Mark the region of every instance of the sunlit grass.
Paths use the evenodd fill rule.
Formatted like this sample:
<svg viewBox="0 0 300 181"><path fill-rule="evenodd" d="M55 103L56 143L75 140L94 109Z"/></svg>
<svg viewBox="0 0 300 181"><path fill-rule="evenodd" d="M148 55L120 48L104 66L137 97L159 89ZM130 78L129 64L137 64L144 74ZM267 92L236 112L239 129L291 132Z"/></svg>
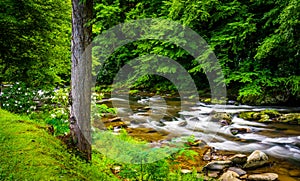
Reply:
<svg viewBox="0 0 300 181"><path fill-rule="evenodd" d="M3 110L0 110L0 150L1 154L0 161L0 180L115 180L115 176L109 176L110 170L102 162L98 155L91 164L84 161L70 153L60 140L47 133L46 126L37 124L24 117L17 116Z"/></svg>

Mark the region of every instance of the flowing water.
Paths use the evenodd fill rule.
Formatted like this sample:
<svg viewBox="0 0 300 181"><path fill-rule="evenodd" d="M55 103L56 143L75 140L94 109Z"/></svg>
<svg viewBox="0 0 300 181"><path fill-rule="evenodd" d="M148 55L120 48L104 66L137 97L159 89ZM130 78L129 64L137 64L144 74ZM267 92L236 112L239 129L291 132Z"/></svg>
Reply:
<svg viewBox="0 0 300 181"><path fill-rule="evenodd" d="M160 131L165 131L169 132L167 140L193 135L198 139L204 140L209 145L214 147L219 150L233 151L249 153L255 150L262 150L268 154L276 158L290 159L299 162L300 160L300 126L294 125L275 123L266 124L245 120L237 117L238 113L246 111L259 111L267 109L274 109L283 112L300 112L300 107L288 108L290 107L265 107L242 105L237 106L233 105L213 105L202 103L193 104L188 102L180 102L180 98L162 98L158 96L149 97L145 96L130 97L129 103L126 99L121 97L117 98L105 99L101 101L111 106L111 100L118 111L118 115L126 121L130 121L130 127L150 127ZM212 121L211 114L216 112L229 113L233 115L232 124L227 125ZM233 135L230 130L233 128L247 128L251 132Z"/></svg>

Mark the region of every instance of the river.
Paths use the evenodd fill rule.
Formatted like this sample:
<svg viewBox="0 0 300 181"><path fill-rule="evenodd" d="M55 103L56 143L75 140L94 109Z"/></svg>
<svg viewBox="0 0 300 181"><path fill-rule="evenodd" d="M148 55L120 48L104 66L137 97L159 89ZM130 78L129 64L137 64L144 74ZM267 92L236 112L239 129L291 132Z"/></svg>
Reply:
<svg viewBox="0 0 300 181"><path fill-rule="evenodd" d="M141 127L152 128L159 132L168 133L163 142L172 142L173 140L182 141L193 134L196 139L205 141L208 145L222 152L240 153L244 153L248 155L255 150L260 150L268 154L273 163L273 167L265 167L248 172L251 173L276 172L279 176L279 180L290 181L300 180L298 177L291 177L291 171L299 172L300 164L300 125L295 125L283 123L275 123L271 121L268 123L262 123L254 121L245 120L238 117L239 113L249 111L276 110L282 113L300 113L300 107L264 106L232 105L214 105L201 102L196 103L186 102L182 102L179 97L164 97L147 95L143 96L131 96L130 98L122 96L111 98L106 98L101 101L111 107L117 108L118 116L133 128L137 128ZM222 124L222 122L212 120L212 115L217 113L226 113L232 115L231 124ZM232 129L240 129L251 130L243 133L232 134Z"/></svg>
<svg viewBox="0 0 300 181"><path fill-rule="evenodd" d="M219 150L234 151L249 153L255 150L264 150L267 154L277 158L285 158L300 161L300 126L278 123L272 123L266 124L242 119L237 116L240 112L251 111L259 111L269 109L273 109L282 112L300 112L300 107L269 107L241 105L213 105L200 102L194 105L188 102L181 102L179 97L169 97L152 96L132 96L127 102L127 98L121 96L117 98L103 99L102 102L110 106L112 101L117 110L118 114L121 118L130 122L129 127L148 127L153 128L159 131L164 131L169 132L167 140L194 135L196 139L204 140L210 146L214 147ZM231 113L232 117L232 123L228 125L223 125L218 122L211 121L211 112ZM240 133L233 135L230 130L233 128L245 128L252 131L248 133Z"/></svg>

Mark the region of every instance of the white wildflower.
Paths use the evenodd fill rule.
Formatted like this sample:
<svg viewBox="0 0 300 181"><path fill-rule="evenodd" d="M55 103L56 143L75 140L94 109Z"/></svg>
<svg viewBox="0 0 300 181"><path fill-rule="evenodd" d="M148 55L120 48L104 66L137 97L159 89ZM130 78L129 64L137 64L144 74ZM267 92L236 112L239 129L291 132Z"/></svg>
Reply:
<svg viewBox="0 0 300 181"><path fill-rule="evenodd" d="M44 93L42 90L39 90L38 93L41 97Z"/></svg>

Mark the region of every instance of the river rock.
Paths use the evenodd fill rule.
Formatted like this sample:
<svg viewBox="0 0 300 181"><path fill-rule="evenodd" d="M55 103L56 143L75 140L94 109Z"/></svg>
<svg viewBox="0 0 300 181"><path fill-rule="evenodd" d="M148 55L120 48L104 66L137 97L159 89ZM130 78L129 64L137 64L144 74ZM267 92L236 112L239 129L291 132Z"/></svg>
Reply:
<svg viewBox="0 0 300 181"><path fill-rule="evenodd" d="M284 114L278 118L279 123L280 122L292 124L299 124L300 126L300 113L290 113L288 114Z"/></svg>
<svg viewBox="0 0 300 181"><path fill-rule="evenodd" d="M204 166L204 169L213 170L222 170L231 166L232 162L230 161L213 161Z"/></svg>
<svg viewBox="0 0 300 181"><path fill-rule="evenodd" d="M263 173L261 174L253 174L248 176L248 180L259 181L273 181L278 179L278 175L275 173Z"/></svg>
<svg viewBox="0 0 300 181"><path fill-rule="evenodd" d="M187 145L191 147L205 147L203 146L207 145L205 141L201 140L197 139L199 140L191 141L187 142Z"/></svg>
<svg viewBox="0 0 300 181"><path fill-rule="evenodd" d="M181 173L184 174L192 173L192 170L186 169L181 169Z"/></svg>
<svg viewBox="0 0 300 181"><path fill-rule="evenodd" d="M238 174L238 177L240 177L246 174L247 172L241 169L242 168L234 167L230 167L229 166L228 171L232 171Z"/></svg>
<svg viewBox="0 0 300 181"><path fill-rule="evenodd" d="M232 119L232 116L230 114L226 113L221 113L213 112L211 113L212 115L212 121L217 121L215 122L222 120L228 121L226 122L229 124L230 124Z"/></svg>
<svg viewBox="0 0 300 181"><path fill-rule="evenodd" d="M231 121L224 120L220 120L219 122L222 126L226 126L232 123L231 122Z"/></svg>
<svg viewBox="0 0 300 181"><path fill-rule="evenodd" d="M220 172L221 171L211 170L213 171L208 171L207 176L213 178L217 178L219 176Z"/></svg>
<svg viewBox="0 0 300 181"><path fill-rule="evenodd" d="M247 168L249 168L258 167L263 165L267 163L268 161L268 156L263 152L259 150L255 150L250 156L248 156L246 164L242 167Z"/></svg>
<svg viewBox="0 0 300 181"><path fill-rule="evenodd" d="M121 122L123 120L119 117L115 117L107 120L109 121L107 122Z"/></svg>
<svg viewBox="0 0 300 181"><path fill-rule="evenodd" d="M249 128L231 128L230 131L233 135L246 133L250 133L253 131Z"/></svg>
<svg viewBox="0 0 300 181"><path fill-rule="evenodd" d="M240 181L240 179L236 178L240 176L236 173L232 171L228 171L224 173L223 173L221 177L220 176L219 180L224 181Z"/></svg>
<svg viewBox="0 0 300 181"><path fill-rule="evenodd" d="M279 117L281 115L278 111L272 110L263 110L265 111L255 112L243 112L239 114L239 117L246 120L251 120L261 122L268 122L272 121L272 119Z"/></svg>
<svg viewBox="0 0 300 181"><path fill-rule="evenodd" d="M154 121L150 122L157 126L162 127L166 126L166 124L164 122L160 121Z"/></svg>
<svg viewBox="0 0 300 181"><path fill-rule="evenodd" d="M126 128L129 126L119 117L113 117L115 118L105 119L107 120L103 119L103 124L104 122L105 127L110 128Z"/></svg>
<svg viewBox="0 0 300 181"><path fill-rule="evenodd" d="M121 166L113 166L111 169L112 173L115 174L119 173L121 169Z"/></svg>
<svg viewBox="0 0 300 181"><path fill-rule="evenodd" d="M242 165L244 165L247 161L247 155L241 154L237 154L232 156L228 159L231 161L235 164Z"/></svg>
<svg viewBox="0 0 300 181"><path fill-rule="evenodd" d="M152 128L126 128L126 130L130 136L137 138L141 140L147 141L150 142L155 142L160 140L164 140L165 138L169 133L165 131L158 131Z"/></svg>
<svg viewBox="0 0 300 181"><path fill-rule="evenodd" d="M179 121L178 126L183 127L187 125L188 124L187 121L185 121L185 120L180 122Z"/></svg>
<svg viewBox="0 0 300 181"><path fill-rule="evenodd" d="M203 160L206 161L210 161L212 158L212 153L214 152L214 148L213 147L209 147L211 148L208 148L205 152L203 156Z"/></svg>

